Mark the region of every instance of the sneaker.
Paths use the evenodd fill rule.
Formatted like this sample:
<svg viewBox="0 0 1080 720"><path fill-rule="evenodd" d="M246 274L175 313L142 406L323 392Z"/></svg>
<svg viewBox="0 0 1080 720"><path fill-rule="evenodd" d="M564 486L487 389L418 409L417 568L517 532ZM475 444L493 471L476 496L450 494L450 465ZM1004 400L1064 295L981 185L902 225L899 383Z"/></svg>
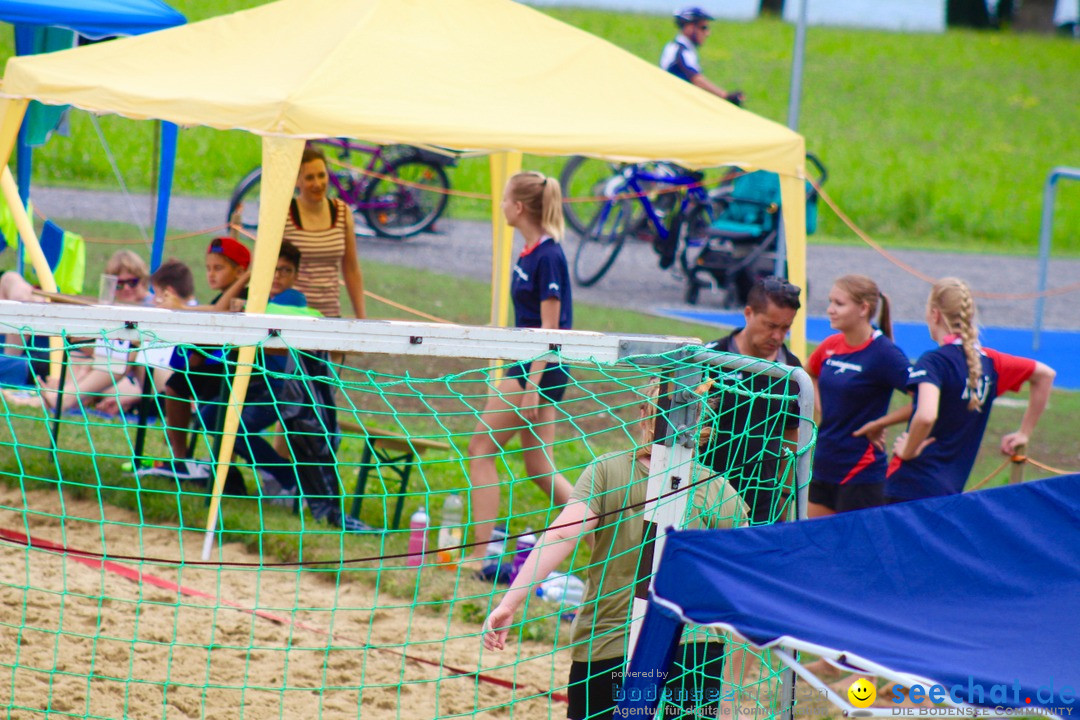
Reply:
<svg viewBox="0 0 1080 720"><path fill-rule="evenodd" d="M504 561L497 557L487 557L482 563L481 568L474 573L474 577L479 580L509 585L510 583L511 563Z"/></svg>
<svg viewBox="0 0 1080 720"><path fill-rule="evenodd" d="M175 479L206 483L211 477L210 468L205 464L196 462L192 460L180 460L176 461L160 460L147 467L136 470L136 477L152 476L167 477Z"/></svg>
<svg viewBox="0 0 1080 720"><path fill-rule="evenodd" d="M327 517L327 522L332 526L338 527L346 532L363 533L371 533L376 532L375 528L347 514L332 514Z"/></svg>

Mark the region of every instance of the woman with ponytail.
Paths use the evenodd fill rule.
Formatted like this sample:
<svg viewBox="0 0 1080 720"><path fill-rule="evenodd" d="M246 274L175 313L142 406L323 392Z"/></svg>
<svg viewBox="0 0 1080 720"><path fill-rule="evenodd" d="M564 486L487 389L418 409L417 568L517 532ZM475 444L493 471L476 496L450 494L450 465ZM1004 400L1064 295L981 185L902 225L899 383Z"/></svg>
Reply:
<svg viewBox="0 0 1080 720"><path fill-rule="evenodd" d="M931 336L940 346L922 355L910 372L909 389L916 392L913 413L907 430L895 442L893 459L888 471L885 493L888 501L897 502L962 493L978 452L995 397L1007 391L1018 391L1026 381L1030 386L1029 402L1018 431L1003 436L1000 446L1003 453L1012 454L1018 446L1026 445L1048 401L1055 373L1049 366L1033 360L1004 354L979 345L974 301L971 291L963 281L955 278L943 278L932 287L927 308L927 322Z"/></svg>
<svg viewBox="0 0 1080 720"><path fill-rule="evenodd" d="M566 479L555 470L550 452L555 436L556 403L560 401L571 380L562 364L541 359L512 366L489 399L469 445L472 519L475 528L473 559L484 559L486 545L491 538L500 503L500 484L497 471L497 453L513 436L520 433L526 471L531 480L560 507L568 501L572 488ZM557 181L537 172L522 172L513 176L506 185L501 206L507 223L524 237L525 245L512 272L511 293L517 328L572 329L572 300L568 263L559 241L563 234L562 195ZM498 558L482 567L483 575L502 579L508 569L499 567Z"/></svg>
<svg viewBox="0 0 1080 720"><path fill-rule="evenodd" d="M807 368L815 383L820 411L820 423L809 495L808 515L816 517L883 505L886 464L883 429L888 422L887 413L893 391L907 389L909 363L903 352L893 343L888 299L870 278L860 275L846 275L836 280L829 294L828 315L831 327L838 332L824 340L810 357ZM877 328L873 323L877 315Z"/></svg>

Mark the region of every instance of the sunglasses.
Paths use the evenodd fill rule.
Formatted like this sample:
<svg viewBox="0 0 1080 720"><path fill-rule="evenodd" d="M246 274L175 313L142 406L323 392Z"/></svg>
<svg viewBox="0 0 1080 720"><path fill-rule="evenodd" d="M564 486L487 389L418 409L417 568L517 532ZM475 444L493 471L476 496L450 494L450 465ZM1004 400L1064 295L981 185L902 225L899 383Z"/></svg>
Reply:
<svg viewBox="0 0 1080 720"><path fill-rule="evenodd" d="M224 253L222 240L219 238L212 239L207 252L216 253Z"/></svg>
<svg viewBox="0 0 1080 720"><path fill-rule="evenodd" d="M785 280L774 276L769 276L759 280L766 293L773 294L778 294L798 299L801 289Z"/></svg>
<svg viewBox="0 0 1080 720"><path fill-rule="evenodd" d="M140 284L140 279L136 277L132 278L118 279L116 283L117 289L126 288L130 289L134 289Z"/></svg>

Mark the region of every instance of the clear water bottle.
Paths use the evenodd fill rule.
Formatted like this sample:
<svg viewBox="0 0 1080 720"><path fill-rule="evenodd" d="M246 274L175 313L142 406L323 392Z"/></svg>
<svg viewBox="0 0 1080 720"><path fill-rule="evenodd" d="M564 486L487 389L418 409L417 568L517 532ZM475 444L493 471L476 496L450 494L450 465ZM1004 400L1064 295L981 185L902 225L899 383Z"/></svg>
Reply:
<svg viewBox="0 0 1080 720"><path fill-rule="evenodd" d="M448 549L462 545L463 541L463 502L460 494L450 494L445 499L442 506L437 541L438 551L437 556L439 563L447 564L455 562L460 556L460 550L452 551Z"/></svg>
<svg viewBox="0 0 1080 720"><path fill-rule="evenodd" d="M493 528L491 537L486 547L486 557L482 566L482 577L500 582L507 582L511 566L503 561L506 548L507 527L503 526L497 526Z"/></svg>
<svg viewBox="0 0 1080 720"><path fill-rule="evenodd" d="M423 564L425 555L427 551L427 534L430 522L429 517L425 510L421 507L411 516L407 566L419 566Z"/></svg>
<svg viewBox="0 0 1080 720"><path fill-rule="evenodd" d="M583 600L585 585L581 579L573 575L553 571L536 589L536 595L545 601L561 605L563 610L562 617L568 620L572 620L578 607Z"/></svg>
<svg viewBox="0 0 1080 720"><path fill-rule="evenodd" d="M538 541L537 536L533 533L531 528L527 528L526 534L518 538L516 544L515 553L511 565L509 579L512 584L525 562L529 554L536 545Z"/></svg>

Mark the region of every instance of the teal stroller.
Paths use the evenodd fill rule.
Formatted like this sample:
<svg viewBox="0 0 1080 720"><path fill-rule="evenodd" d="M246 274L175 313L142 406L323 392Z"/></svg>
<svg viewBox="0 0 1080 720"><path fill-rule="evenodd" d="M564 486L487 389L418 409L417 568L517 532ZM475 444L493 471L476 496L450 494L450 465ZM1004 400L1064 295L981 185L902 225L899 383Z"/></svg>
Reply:
<svg viewBox="0 0 1080 720"><path fill-rule="evenodd" d="M716 219L709 224L697 228L691 227L683 252L683 266L687 274L686 303L696 304L702 288L711 286L725 291L725 306L733 308L744 307L750 289L758 278L776 273L781 225L779 177L773 172L756 171L735 178L730 193L715 198L718 208ZM811 183L807 182L806 231L808 235L816 231L818 194ZM815 156L808 154L807 160L817 171L816 183L819 188L828 177L825 168ZM782 274L786 277L786 262Z"/></svg>

